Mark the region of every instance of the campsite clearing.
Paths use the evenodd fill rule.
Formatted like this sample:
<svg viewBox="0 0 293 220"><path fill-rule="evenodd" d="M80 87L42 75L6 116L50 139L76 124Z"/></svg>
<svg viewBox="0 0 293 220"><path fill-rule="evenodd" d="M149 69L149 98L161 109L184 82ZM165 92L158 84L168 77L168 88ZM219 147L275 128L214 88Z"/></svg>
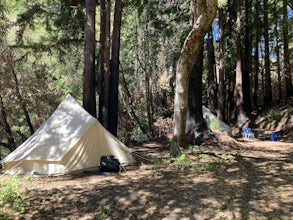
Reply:
<svg viewBox="0 0 293 220"><path fill-rule="evenodd" d="M118 174L102 175L88 174L41 178L20 178L20 182L23 211L13 215L11 206L0 204L0 216L5 212L13 219L289 219L293 219L293 143L252 140L236 140L222 133L217 133L215 138L211 138L201 147L191 146L185 155L177 159L168 159L168 142L159 140L138 146L131 147L144 156L143 163L136 167L127 167L127 172ZM1 181L11 177L2 175Z"/></svg>

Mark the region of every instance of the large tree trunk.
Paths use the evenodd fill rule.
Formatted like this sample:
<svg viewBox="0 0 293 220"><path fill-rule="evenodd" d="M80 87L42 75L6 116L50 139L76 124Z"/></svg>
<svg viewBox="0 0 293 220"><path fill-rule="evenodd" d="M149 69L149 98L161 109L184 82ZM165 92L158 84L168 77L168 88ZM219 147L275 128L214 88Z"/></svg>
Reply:
<svg viewBox="0 0 293 220"><path fill-rule="evenodd" d="M185 133L189 134L192 133L196 134L196 136L201 134L202 132L207 130L207 125L203 117L202 106L202 86L203 64L203 49L204 47L202 46L195 63L189 80L188 101L188 112L187 116Z"/></svg>
<svg viewBox="0 0 293 220"><path fill-rule="evenodd" d="M121 26L122 6L122 0L116 0L115 3L114 21L113 24L112 46L112 52L111 57L112 55L111 64L110 86L109 102L108 129L114 136L117 136L118 116L118 97L119 75L119 63L120 41Z"/></svg>
<svg viewBox="0 0 293 220"><path fill-rule="evenodd" d="M251 0L245 0L245 40L244 45L245 43L244 52L244 57L242 78L243 86L243 107L245 112L251 112L252 109L251 104L251 85L250 87L251 82L250 82L252 66L252 58L251 54L252 50L252 43L251 45L252 39L252 33L250 28L251 26L251 18L250 20L251 14L250 12L251 8Z"/></svg>
<svg viewBox="0 0 293 220"><path fill-rule="evenodd" d="M83 87L83 105L84 109L90 113L94 117L96 117L96 107L95 78L95 16L96 4L95 0L86 0L86 11L85 36L84 59L84 64Z"/></svg>
<svg viewBox="0 0 293 220"><path fill-rule="evenodd" d="M274 31L276 42L276 46L275 50L276 54L277 70L277 79L278 77L277 84L277 89L278 93L277 100L278 98L278 103L281 103L282 97L282 78L281 73L280 56L279 41L279 37L280 37L278 33L279 29L279 16L277 12L278 7L277 6L277 0L274 0L274 9L273 16L274 14L275 24Z"/></svg>
<svg viewBox="0 0 293 220"><path fill-rule="evenodd" d="M194 5L196 13L198 16L193 26L186 39L182 48L180 56L177 64L176 73L176 86L175 90L174 111L174 136L171 147L170 151L171 155L177 155L179 152L179 148L185 146L185 133L186 119L188 103L188 96L189 80L192 69L197 56L200 51L202 44L202 40L204 36L211 24L213 20L216 15L217 7L217 0L203 1L197 1Z"/></svg>
<svg viewBox="0 0 293 220"><path fill-rule="evenodd" d="M241 50L241 34L240 7L240 0L236 0L236 8L237 12L236 23L236 76L234 92L234 99L236 108L237 120L237 121L241 122L245 119L245 115L243 109L243 90L242 77Z"/></svg>
<svg viewBox="0 0 293 220"><path fill-rule="evenodd" d="M283 33L284 51L284 71L286 87L286 97L293 96L292 76L291 72L290 55L289 49L288 30L289 26L288 23L288 19L287 4L288 4L287 0L283 0L283 18L284 16L283 23Z"/></svg>
<svg viewBox="0 0 293 220"><path fill-rule="evenodd" d="M217 105L217 86L216 73L216 69L215 52L213 42L213 37L212 28L210 28L208 38L207 47L208 59L208 72L207 76L208 90L208 102L209 110L213 113L215 113Z"/></svg>
<svg viewBox="0 0 293 220"><path fill-rule="evenodd" d="M259 30L260 26L259 17L259 3L257 0L255 3L255 29L256 27L255 36L255 41L254 48L255 52L254 57L254 87L253 100L254 108L257 109L258 107L258 93L259 85L258 81L259 73L259 36L260 38Z"/></svg>
<svg viewBox="0 0 293 220"><path fill-rule="evenodd" d="M268 0L264 0L263 5L264 3L264 34L265 52L265 101L265 106L267 109L270 105L271 107L272 99L272 87L271 83L270 66L270 60L269 41L269 35L268 31L269 27L268 16Z"/></svg>
<svg viewBox="0 0 293 220"><path fill-rule="evenodd" d="M224 115L224 105L225 96L224 79L224 36L223 17L223 9L220 8L219 11L219 77L218 96L218 107L217 116L220 120L224 121L225 120Z"/></svg>
<svg viewBox="0 0 293 220"><path fill-rule="evenodd" d="M99 64L100 66L100 85L99 108L99 115L98 120L102 123L104 127L108 129L109 102L110 70L110 24L111 0L104 1L106 0L100 0L100 10L101 8L100 15L101 16L100 23L100 60Z"/></svg>

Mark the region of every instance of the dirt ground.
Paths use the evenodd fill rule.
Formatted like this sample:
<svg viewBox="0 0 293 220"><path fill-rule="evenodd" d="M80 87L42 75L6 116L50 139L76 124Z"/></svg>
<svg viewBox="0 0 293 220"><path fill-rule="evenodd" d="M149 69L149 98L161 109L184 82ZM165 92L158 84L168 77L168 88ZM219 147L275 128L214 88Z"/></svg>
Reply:
<svg viewBox="0 0 293 220"><path fill-rule="evenodd" d="M215 137L209 137L200 148L194 147L189 149L185 158L173 159L168 156L168 141L160 139L131 148L141 156L136 156L140 162L139 166L126 167L126 172L105 175L94 173L57 177L35 178L22 178L21 184L25 210L21 213L10 214L11 219L115 219L169 219L188 219L192 220L213 219L293 219L293 144L284 140L276 142L256 139L252 140L234 139L223 133L215 133ZM11 207L1 204L0 209L8 212ZM6 175L0 178L8 178Z"/></svg>

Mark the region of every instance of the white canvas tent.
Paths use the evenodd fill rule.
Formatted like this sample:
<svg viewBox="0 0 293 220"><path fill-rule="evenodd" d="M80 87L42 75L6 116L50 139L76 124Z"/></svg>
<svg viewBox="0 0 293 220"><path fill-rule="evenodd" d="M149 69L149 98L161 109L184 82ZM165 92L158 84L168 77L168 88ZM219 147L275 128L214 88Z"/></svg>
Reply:
<svg viewBox="0 0 293 220"><path fill-rule="evenodd" d="M95 168L99 166L101 156L109 155L113 155L123 164L130 164L134 162L131 152L127 147L110 133L99 123L97 119L88 114L77 102L72 96L68 95L55 111L41 127L28 139L13 152L3 159L3 164L6 174L31 174L35 173L47 175L57 175L81 172Z"/></svg>

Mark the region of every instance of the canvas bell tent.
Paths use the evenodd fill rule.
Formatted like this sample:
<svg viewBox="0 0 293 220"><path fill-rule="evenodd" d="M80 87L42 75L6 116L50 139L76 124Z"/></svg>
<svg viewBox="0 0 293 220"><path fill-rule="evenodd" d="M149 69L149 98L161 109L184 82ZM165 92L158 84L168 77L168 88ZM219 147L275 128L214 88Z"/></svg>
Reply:
<svg viewBox="0 0 293 220"><path fill-rule="evenodd" d="M76 173L91 170L99 166L101 156L113 155L118 159L121 164L132 164L134 160L131 154L131 150L110 133L99 123L97 119L88 114L77 102L72 96L68 95L55 111L36 132L13 152L3 159L3 164L6 174L34 174L55 175L71 173Z"/></svg>

